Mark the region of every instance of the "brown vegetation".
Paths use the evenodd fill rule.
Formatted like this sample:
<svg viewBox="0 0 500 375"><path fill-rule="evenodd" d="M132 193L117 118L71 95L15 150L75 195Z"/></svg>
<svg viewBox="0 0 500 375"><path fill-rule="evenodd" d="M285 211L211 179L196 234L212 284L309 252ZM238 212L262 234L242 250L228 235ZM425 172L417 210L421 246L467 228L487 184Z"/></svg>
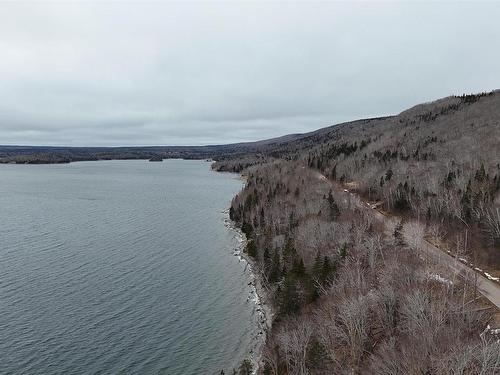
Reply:
<svg viewBox="0 0 500 375"><path fill-rule="evenodd" d="M231 218L240 224L252 245L251 254L260 266L260 272L274 300L277 316L263 353L262 374L330 374L334 373L421 374L477 373L492 374L500 369L500 344L492 339L481 336L490 316L478 307L471 282L461 282L457 277L452 280L438 267L419 258L417 249L423 237L423 228L415 223L399 229L405 232L405 236L384 237L371 216L357 207L356 197L331 190L331 184L302 162L276 161L248 168L246 188L232 201ZM403 243L402 237L411 239L408 244Z"/></svg>
<svg viewBox="0 0 500 375"><path fill-rule="evenodd" d="M427 224L440 226L443 239L456 246L456 236L467 229L469 236L468 256L486 268L492 270L500 270L500 91L489 93L451 97L414 107L396 116L356 121L327 128L303 135L285 144L274 145L253 161L262 165L264 154L271 160L277 159L299 161L362 195L368 200L381 202L385 210L407 217L414 217ZM252 164L252 156L246 156L244 163L230 158L217 164L216 168L223 170L240 171Z"/></svg>
<svg viewBox="0 0 500 375"><path fill-rule="evenodd" d="M468 255L491 269L500 267L500 92L484 94L452 97L415 107L397 116L357 121L319 130L260 150L259 156L247 155L243 158L224 157L213 166L216 170L244 171L248 181L245 188L233 201L230 210L231 218L239 224L249 240L248 254L256 259L263 282L269 290L276 312L276 318L263 352L262 374L492 374L500 373L500 342L484 330L494 310L483 305L475 288L474 276L453 274L447 269L422 256L420 250L425 238L449 243L460 256ZM388 233L359 200L358 195L405 219ZM341 191L340 185L358 194Z"/></svg>

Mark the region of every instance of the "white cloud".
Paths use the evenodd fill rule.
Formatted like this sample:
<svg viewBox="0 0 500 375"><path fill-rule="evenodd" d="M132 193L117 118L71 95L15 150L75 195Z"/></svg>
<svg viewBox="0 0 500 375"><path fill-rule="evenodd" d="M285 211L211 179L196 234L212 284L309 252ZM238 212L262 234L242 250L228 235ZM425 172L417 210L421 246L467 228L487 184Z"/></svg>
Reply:
<svg viewBox="0 0 500 375"><path fill-rule="evenodd" d="M179 144L209 144L253 140L312 130L344 120L395 113L419 102L455 93L489 90L500 87L500 49L494 48L500 37L500 4L496 3L284 3L117 3L0 3L0 144L88 145Z"/></svg>

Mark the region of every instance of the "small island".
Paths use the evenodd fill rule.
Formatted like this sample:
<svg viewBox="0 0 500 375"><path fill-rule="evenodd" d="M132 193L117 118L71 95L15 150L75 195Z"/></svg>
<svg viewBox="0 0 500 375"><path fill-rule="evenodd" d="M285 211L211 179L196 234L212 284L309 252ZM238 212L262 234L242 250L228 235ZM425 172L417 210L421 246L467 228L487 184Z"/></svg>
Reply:
<svg viewBox="0 0 500 375"><path fill-rule="evenodd" d="M153 156L148 160L151 162L161 162L163 161L163 157L159 155L155 155Z"/></svg>

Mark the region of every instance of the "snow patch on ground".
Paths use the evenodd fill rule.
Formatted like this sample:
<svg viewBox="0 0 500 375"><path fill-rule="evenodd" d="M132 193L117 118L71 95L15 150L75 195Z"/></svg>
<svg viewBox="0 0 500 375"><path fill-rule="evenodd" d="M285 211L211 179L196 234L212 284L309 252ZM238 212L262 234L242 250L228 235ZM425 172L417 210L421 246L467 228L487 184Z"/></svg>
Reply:
<svg viewBox="0 0 500 375"><path fill-rule="evenodd" d="M433 273L429 273L428 275L428 279L450 286L454 283L450 280L441 276L438 274Z"/></svg>
<svg viewBox="0 0 500 375"><path fill-rule="evenodd" d="M484 272L484 274L489 280L496 281L496 282L500 281L500 278L499 277L495 277L488 273L489 272Z"/></svg>
<svg viewBox="0 0 500 375"><path fill-rule="evenodd" d="M496 339L496 343L500 343L500 329L496 329L492 328L489 324L487 326L480 335L479 335L482 340L490 338Z"/></svg>

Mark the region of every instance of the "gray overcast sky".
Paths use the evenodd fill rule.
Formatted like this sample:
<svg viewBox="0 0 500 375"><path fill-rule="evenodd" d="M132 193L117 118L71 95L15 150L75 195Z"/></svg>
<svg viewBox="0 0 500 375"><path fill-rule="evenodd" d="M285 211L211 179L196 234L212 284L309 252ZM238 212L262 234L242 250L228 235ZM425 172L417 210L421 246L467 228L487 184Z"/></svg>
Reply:
<svg viewBox="0 0 500 375"><path fill-rule="evenodd" d="M263 139L292 133L309 131L346 120L397 113L414 104L457 93L484 91L500 88L500 2L444 2L338 3L234 2L227 3L115 2L88 3L62 2L0 3L0 144L59 145L182 145L215 144Z"/></svg>

